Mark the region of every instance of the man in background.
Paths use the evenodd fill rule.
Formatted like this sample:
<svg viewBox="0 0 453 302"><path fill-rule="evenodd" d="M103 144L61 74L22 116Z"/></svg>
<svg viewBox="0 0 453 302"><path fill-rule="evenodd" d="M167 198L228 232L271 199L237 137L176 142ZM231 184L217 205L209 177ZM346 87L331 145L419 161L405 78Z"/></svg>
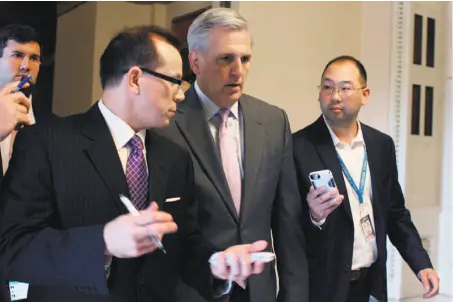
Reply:
<svg viewBox="0 0 453 302"><path fill-rule="evenodd" d="M37 80L39 72L41 60L41 46L38 35L34 29L28 26L19 24L11 24L0 29L0 85L1 95L10 99L1 101L3 119L0 122L7 124L1 128L5 135L1 134L0 151L1 154L0 159L1 164L0 175L0 180L8 168L16 134L15 125L22 122L26 125L34 124L37 120L41 120L46 117L44 113L39 111L34 110L32 103L31 104L33 87ZM26 87L20 92L10 96L7 96L23 77L29 74L33 75ZM29 99L25 100L22 93Z"/></svg>

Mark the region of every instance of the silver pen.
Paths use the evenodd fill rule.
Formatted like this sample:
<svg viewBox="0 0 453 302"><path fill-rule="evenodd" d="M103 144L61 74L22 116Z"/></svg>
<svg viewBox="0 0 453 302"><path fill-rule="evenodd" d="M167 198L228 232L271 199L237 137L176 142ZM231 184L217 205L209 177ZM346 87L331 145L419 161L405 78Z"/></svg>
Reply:
<svg viewBox="0 0 453 302"><path fill-rule="evenodd" d="M136 216L140 216L140 214L139 212L132 203L127 197L121 194L119 195L120 199L131 215ZM166 251L162 243L156 236L152 235L151 238L152 240L156 245L162 252L166 254Z"/></svg>

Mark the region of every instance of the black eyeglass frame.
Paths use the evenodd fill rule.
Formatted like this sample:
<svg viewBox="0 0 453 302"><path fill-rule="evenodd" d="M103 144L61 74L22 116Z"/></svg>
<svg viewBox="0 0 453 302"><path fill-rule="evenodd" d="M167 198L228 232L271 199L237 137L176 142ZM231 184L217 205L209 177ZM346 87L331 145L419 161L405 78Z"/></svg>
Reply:
<svg viewBox="0 0 453 302"><path fill-rule="evenodd" d="M145 67L142 67L138 66L143 72L147 73L156 77L178 85L180 87L183 81L180 79L174 78L152 70ZM130 70L126 70L122 72L125 73L126 73Z"/></svg>

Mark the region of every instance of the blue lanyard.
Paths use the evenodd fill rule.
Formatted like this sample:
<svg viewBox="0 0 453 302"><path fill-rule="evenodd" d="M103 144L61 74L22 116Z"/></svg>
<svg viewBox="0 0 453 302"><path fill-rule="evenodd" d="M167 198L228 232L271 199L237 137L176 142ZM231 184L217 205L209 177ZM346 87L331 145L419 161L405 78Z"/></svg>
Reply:
<svg viewBox="0 0 453 302"><path fill-rule="evenodd" d="M367 153L365 149L365 154L364 156L362 169L360 181L360 189L358 189L348 170L345 165L339 154L337 153L343 173L347 179L353 189L356 193L359 199L359 202L362 207L363 203L363 200L365 183L367 168Z"/></svg>

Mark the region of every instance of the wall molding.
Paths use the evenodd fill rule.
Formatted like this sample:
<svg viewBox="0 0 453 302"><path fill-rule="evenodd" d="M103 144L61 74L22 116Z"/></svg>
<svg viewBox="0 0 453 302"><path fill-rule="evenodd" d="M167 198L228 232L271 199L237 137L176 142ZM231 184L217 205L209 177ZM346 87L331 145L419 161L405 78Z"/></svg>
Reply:
<svg viewBox="0 0 453 302"><path fill-rule="evenodd" d="M392 34L391 64L390 75L390 96L391 96L389 112L389 133L393 139L395 144L398 172L399 170L399 181L404 193L404 186L406 178L406 161L405 157L407 148L407 125L409 90L409 71L410 45L411 9L410 2L397 1L392 3L393 9ZM387 273L388 295L389 299L401 299L401 289L403 261L399 253L389 240L387 240L388 257L387 262Z"/></svg>

